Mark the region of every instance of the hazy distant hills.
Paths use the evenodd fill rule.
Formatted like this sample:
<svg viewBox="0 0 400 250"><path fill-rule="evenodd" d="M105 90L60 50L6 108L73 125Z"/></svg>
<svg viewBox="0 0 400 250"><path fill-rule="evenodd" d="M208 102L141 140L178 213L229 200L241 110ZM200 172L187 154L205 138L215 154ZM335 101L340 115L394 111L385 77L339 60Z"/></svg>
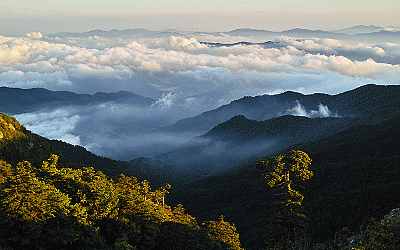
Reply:
<svg viewBox="0 0 400 250"><path fill-rule="evenodd" d="M400 36L400 31L392 31L382 30L380 31L371 33L361 34L357 34L360 36L371 36L388 37L395 37Z"/></svg>
<svg viewBox="0 0 400 250"><path fill-rule="evenodd" d="M325 104L325 100L330 96L323 94L305 95L298 93L289 91L284 93L276 95L267 95L252 97L247 96L231 102L230 104L224 105L214 110L208 111L196 116L180 120L170 126L157 129L157 131L175 133L189 132L200 133L206 133L214 127L237 115L243 115L247 118L260 121L277 117L286 114L289 109L293 108L296 104L296 100L300 101L301 104L307 107L311 107L316 108L320 102ZM316 98L317 95L320 98Z"/></svg>
<svg viewBox="0 0 400 250"><path fill-rule="evenodd" d="M337 33L339 33L351 35L375 35L379 34L384 35L385 33L388 34L394 34L397 32L395 31L400 31L400 28L392 26L384 27L372 25L367 26L363 25L359 25L355 26L339 30L334 30L330 32Z"/></svg>
<svg viewBox="0 0 400 250"><path fill-rule="evenodd" d="M106 37L110 36L114 36L135 35L146 35L152 33L152 31L145 29L132 29L118 30L115 29L107 31L99 30L95 30L87 32L81 33L70 33L68 32L56 33L50 36L61 37L79 37L94 36L94 35L98 36L102 36Z"/></svg>
<svg viewBox="0 0 400 250"><path fill-rule="evenodd" d="M205 174L198 172L189 170L179 166L175 166L164 162L146 157L141 157L128 161L120 161L114 160L104 157L98 156L88 151L83 147L71 145L67 143L57 140L50 140L44 139L55 151L55 153L61 155L62 157L70 160L72 164L76 164L78 166L89 166L93 167L97 170L101 170L102 172L111 176L115 177L122 173L126 175L137 177L139 181L148 180L152 186L155 188L162 184L169 183L176 187L186 183L194 179L201 178Z"/></svg>
<svg viewBox="0 0 400 250"><path fill-rule="evenodd" d="M238 42L229 44L225 43L207 42L200 42L201 44L205 44L211 47L230 47L238 45L257 45L261 46L265 48L275 48L285 46L280 43L271 41L267 41L262 43L258 43L246 42L240 41L242 42Z"/></svg>
<svg viewBox="0 0 400 250"><path fill-rule="evenodd" d="M337 130L343 129L344 126L350 126L358 121L350 118L309 118L301 116L295 116L287 115L263 121L248 120L244 115L238 115L223 123L217 126L198 138L211 138L215 140L226 141L232 141L234 140L239 143L254 140L261 140L279 138L280 140L284 139L290 139L290 143L303 140L309 140L321 137L326 135L331 134Z"/></svg>
<svg viewBox="0 0 400 250"><path fill-rule="evenodd" d="M23 89L16 88L0 87L0 112L6 112L4 113L14 114L32 112L39 109L49 107L53 108L62 106L77 105L100 104L100 103L113 102L124 104L129 104L139 106L149 106L155 102L156 100L138 95L130 92L122 91L114 93L104 93L100 92L92 95L86 94L78 94L66 91L51 91L43 88Z"/></svg>
<svg viewBox="0 0 400 250"><path fill-rule="evenodd" d="M137 36L153 38L156 37L181 36L186 35L196 35L207 34L219 36L223 35L248 37L250 36L254 37L267 36L302 36L306 37L315 36L327 38L342 38L348 36L354 36L374 33L376 35L381 35L385 36L392 35L396 35L396 31L399 31L400 28L396 27L386 27L358 25L344 29L331 31L315 30L304 29L298 28L277 32L265 30L245 28L243 29L237 29L225 32L191 32L193 33L177 30L169 30L153 31L145 29L132 29L118 30L114 29L109 31L97 30L81 33L69 33L67 32L52 34L51 37L76 37L99 36L107 37L120 36ZM380 33L380 31L385 31L384 33Z"/></svg>
<svg viewBox="0 0 400 250"><path fill-rule="evenodd" d="M74 146L64 142L56 140L50 140L44 139L55 151L55 153L60 155L64 158L70 160L72 164L76 164L78 166L90 166L110 176L115 177L121 173L127 175L137 177L139 181L148 180L154 188L166 183L172 184L174 188L178 186L186 183L194 179L201 178L204 174L186 169L182 167L176 166L157 160L146 157L141 157L128 161L118 161L96 155L79 146Z"/></svg>
<svg viewBox="0 0 400 250"><path fill-rule="evenodd" d="M330 112L331 116L335 115L342 117L358 117L372 123L381 121L394 113L399 112L400 108L400 86L388 86L366 85L359 88L336 95L319 94L305 95L299 93L288 91L284 93L275 95L267 95L252 97L247 96L220 107L214 110L208 111L196 116L180 120L170 126L157 129L157 131L175 133L189 132L198 133L205 133L220 124L237 115L244 115L246 118L261 121L293 113L292 109L296 106L296 100L308 111L312 110L317 111L319 104L326 106Z"/></svg>
<svg viewBox="0 0 400 250"><path fill-rule="evenodd" d="M329 136L357 125L380 123L400 113L400 86L389 86L368 85L333 96L323 94L303 95L299 93L291 92L271 96L245 97L215 110L209 111L197 116L179 121L170 127L163 129L176 133L183 131L199 132L215 125L214 127L202 135L194 138L189 142L169 152L157 155L155 158L169 163L186 167L192 169L199 169L209 172L217 172L229 168L236 160L255 155L266 154L275 152L290 145L310 141ZM234 116L225 121L214 125L232 115ZM319 110L314 110L321 103Z"/></svg>
<svg viewBox="0 0 400 250"><path fill-rule="evenodd" d="M291 145L325 137L359 124L363 124L361 120L354 118L335 118L331 117L323 118L311 118L287 115L262 121L249 120L244 115L238 115L219 125L203 135L194 138L189 142L180 147L169 152L154 157L171 164L185 166L190 169L198 169L210 173L220 172L231 168L232 165L239 160L254 155L261 155L276 152Z"/></svg>
<svg viewBox="0 0 400 250"><path fill-rule="evenodd" d="M153 148L150 154L154 159L171 166L180 166L169 168L169 172L178 178L187 171L196 175L203 175L226 170L236 161L250 156L271 153L291 145L325 137L357 125L380 123L400 113L400 86L365 85L356 89L335 95L320 94L304 95L300 93L288 91L282 94L251 97L247 96L211 111L205 112L199 115L180 120L170 126L156 129L154 136L166 135L172 137L186 134L197 135L188 142L167 149L163 147L161 152ZM97 104L109 102L124 103L148 107L156 101L128 92L106 93L97 93L93 95L79 94L63 91L51 91L44 89L14 89L2 87L0 91L0 97L3 101L0 105L0 111L9 114L27 113L46 108L56 108L60 106ZM133 172L140 173L150 173L155 176L146 166L161 166L155 163L141 164L130 162L129 168L141 165ZM90 136L95 124L87 125L78 127L83 136ZM124 129L137 130L138 126L134 120L121 124ZM167 174L161 167L159 176ZM113 127L107 128L109 133L117 129ZM139 154L126 159L133 159L143 155ZM148 125L155 126L151 120ZM147 150L143 149L144 155Z"/></svg>
<svg viewBox="0 0 400 250"><path fill-rule="evenodd" d="M359 25L355 26L343 29L330 31L336 33L341 33L351 35L362 34L367 33L371 33L378 32L385 29L384 27L377 26L371 25L367 26L363 25Z"/></svg>

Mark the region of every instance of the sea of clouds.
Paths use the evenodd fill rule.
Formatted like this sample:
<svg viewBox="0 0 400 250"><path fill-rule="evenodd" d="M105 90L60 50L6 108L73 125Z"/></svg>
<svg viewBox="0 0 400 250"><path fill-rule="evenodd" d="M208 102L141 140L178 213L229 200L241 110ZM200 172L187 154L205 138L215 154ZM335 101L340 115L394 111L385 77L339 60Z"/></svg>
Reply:
<svg viewBox="0 0 400 250"><path fill-rule="evenodd" d="M193 116L231 102L244 96L280 93L289 89L306 94L318 92L336 94L367 84L399 84L400 76L400 44L388 43L358 43L319 38L309 38L277 37L273 38L274 46L267 47L260 44L227 46L218 47L204 44L199 42L235 43L239 41L260 42L259 38L243 37L233 37L222 34L209 34L170 36L152 38L135 36L113 37L90 36L86 37L67 37L45 36L38 32L30 32L24 37L12 37L0 36L0 86L23 88L41 87L53 90L65 90L77 93L115 92L121 90L133 92L157 100L151 107L144 109L109 103L84 108L68 107L51 111L19 114L15 117L29 129L48 138L59 139L75 144L84 146L97 153L109 156L116 156L120 146L120 155L124 155L124 147L143 148L156 144L166 146L181 143L185 139L165 135L149 138L149 135L140 135L140 128L130 132L123 130L124 126L132 128L165 126L185 117ZM317 110L305 111L297 104L289 113L311 117L322 117L331 116L327 107L322 105ZM110 138L114 138L115 145L109 147L108 154L103 150ZM143 122L135 123L138 119Z"/></svg>

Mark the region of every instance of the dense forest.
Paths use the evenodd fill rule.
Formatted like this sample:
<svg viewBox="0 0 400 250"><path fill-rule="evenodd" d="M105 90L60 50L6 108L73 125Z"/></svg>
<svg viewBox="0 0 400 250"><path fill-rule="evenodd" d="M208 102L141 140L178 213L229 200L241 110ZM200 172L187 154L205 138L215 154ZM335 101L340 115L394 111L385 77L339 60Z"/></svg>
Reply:
<svg viewBox="0 0 400 250"><path fill-rule="evenodd" d="M296 145L284 150L275 156L258 156L243 162L232 171L196 180L176 189L165 183L156 189L151 189L149 181L135 177L134 169L122 163L90 154L82 148L48 140L28 131L12 117L0 113L0 249L210 249L400 249L400 225L399 182L400 170L398 116L375 126L360 126L314 142ZM305 156L310 171L301 183L294 180L303 173L291 175L290 183L296 192L289 190L284 198L277 201L276 188L256 166L278 158L276 166L282 167L280 161L293 149ZM283 179L276 174L276 185ZM277 226L282 220L287 227Z"/></svg>
<svg viewBox="0 0 400 250"><path fill-rule="evenodd" d="M310 245L320 245L326 246L317 249L348 249L343 246L339 247L338 238L345 241L341 245L345 244L351 235L356 235L366 231L366 227L371 225L374 220L378 222L393 210L400 207L400 184L399 180L400 172L400 140L400 116L395 116L386 121L375 125L357 126L320 140L294 145L277 153L281 155L293 149L306 152L312 160L310 169L315 174L311 179L303 183L295 183L294 189L299 191L304 197L302 204L303 213L308 217L307 237ZM235 223L238 230L243 247L247 249L262 249L265 245L267 234L270 228L273 211L271 205L274 201L274 191L262 177L260 172L255 167L258 161L269 156L260 155L248 159L235 166L235 170L223 174L219 174L195 181L183 188L172 192L167 197L167 201L171 204L182 203L190 214L201 220L206 220L224 214L229 221ZM399 217L392 227L398 237L400 231ZM367 249L400 249L400 245L397 241L398 246L369 248ZM382 232L386 230L379 227ZM309 246L305 249L313 249Z"/></svg>
<svg viewBox="0 0 400 250"><path fill-rule="evenodd" d="M171 208L163 201L171 185L166 184L153 191L146 180L139 182L136 177L121 175L113 179L101 172L89 167L73 168L56 166L60 157L51 153L44 161L43 157L55 150L44 140L34 143L30 137L31 134L12 117L0 114L0 221L0 249L196 249L242 249L235 226L224 220L223 215L216 221L206 221L199 224L193 216L185 213L182 205ZM64 159L63 165L71 164L68 159Z"/></svg>

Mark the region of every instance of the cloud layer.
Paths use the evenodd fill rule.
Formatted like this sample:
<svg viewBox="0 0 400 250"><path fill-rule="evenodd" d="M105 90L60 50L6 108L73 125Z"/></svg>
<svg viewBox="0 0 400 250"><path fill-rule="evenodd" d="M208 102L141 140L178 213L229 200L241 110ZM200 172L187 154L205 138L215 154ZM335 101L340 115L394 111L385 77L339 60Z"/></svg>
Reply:
<svg viewBox="0 0 400 250"><path fill-rule="evenodd" d="M219 36L205 35L187 37L139 38L127 38L91 36L87 37L43 37L40 32L29 32L26 37L17 38L0 36L0 85L14 87L44 87L56 90L61 89L82 92L129 90L158 99L165 92L179 93L181 98L187 98L221 88L229 89L221 99L230 101L245 95L254 95L283 90L297 90L307 94L318 91L334 94L343 90L348 90L366 83L387 84L398 83L400 76L400 45L391 43L371 45L363 44L352 45L343 41L316 38L302 39L287 37L277 37L274 41L275 46L243 45L215 47L200 43L199 41L218 41ZM225 36L220 40L252 40L244 37L229 37ZM333 77L336 88L327 87Z"/></svg>
<svg viewBox="0 0 400 250"><path fill-rule="evenodd" d="M86 107L68 107L51 111L38 111L34 113L16 115L17 119L32 131L48 138L57 139L84 146L97 153L109 156L124 155L128 147L130 152L144 152L151 148L169 148L191 138L187 135L176 140L168 135L137 135L160 126L166 126L177 120L219 107L243 96L281 93L290 90L308 94L318 92L336 94L367 84L400 84L400 44L378 42L365 44L328 39L314 38L305 39L289 37L277 37L268 45L261 44L226 46L212 46L200 42L204 41L226 43L244 41L263 42L249 37L202 34L194 36L164 36L155 38L135 37L103 37L95 35L86 37L45 37L39 32L31 32L22 37L10 37L0 36L0 86L24 88L43 87L52 90L66 90L79 93L114 92L123 90L154 98L156 102L150 107L142 108L110 102ZM325 117L334 116L323 103L315 110L307 110L299 103L286 114L314 117Z"/></svg>

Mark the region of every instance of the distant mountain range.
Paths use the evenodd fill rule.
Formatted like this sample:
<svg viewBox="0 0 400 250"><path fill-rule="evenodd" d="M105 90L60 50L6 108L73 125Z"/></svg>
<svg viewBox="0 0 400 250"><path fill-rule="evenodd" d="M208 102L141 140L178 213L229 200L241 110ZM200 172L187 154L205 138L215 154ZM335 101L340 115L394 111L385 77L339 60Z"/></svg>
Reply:
<svg viewBox="0 0 400 250"><path fill-rule="evenodd" d="M66 91L51 91L43 88L23 89L16 88L0 87L0 112L11 114L26 113L35 111L39 109L49 107L54 108L63 106L97 104L111 102L141 106L149 106L154 103L156 100L138 95L130 92L122 91L114 93L104 93L100 92L92 95L86 94L78 94Z"/></svg>
<svg viewBox="0 0 400 250"><path fill-rule="evenodd" d="M367 26L363 25L359 25L339 30L332 30L331 32L335 33L339 33L351 35L361 34L378 32L382 30L385 30L385 28L383 27L371 25Z"/></svg>
<svg viewBox="0 0 400 250"><path fill-rule="evenodd" d="M276 152L290 145L322 138L358 125L380 123L400 113L400 86L389 86L368 85L333 96L323 94L303 95L299 93L291 92L271 96L267 95L254 97L246 97L219 108L194 117L181 120L169 127L160 129L160 131L177 133L182 132L206 132L194 138L189 142L169 152L155 156L155 158L175 165L184 166L191 169L200 169L207 172L216 172L226 169L236 161L253 155L271 153ZM294 105L303 109L303 115L308 113L310 117L320 111L313 110L321 104L325 105L325 111L329 109L331 113L330 117L325 114L319 117L309 118L295 113Z"/></svg>
<svg viewBox="0 0 400 250"><path fill-rule="evenodd" d="M396 85L385 86L381 85L366 85L356 89L335 95L319 94L306 95L289 91L275 95L266 95L253 97L247 96L215 109L196 116L180 120L171 126L159 128L148 133L165 133L169 136L188 134L195 136L188 142L161 152L152 151L151 155L152 159L141 158L128 163L128 168L136 167L135 173L150 173L149 166L159 166L163 164L177 167L168 167L168 174L161 169L150 174L156 180L169 175L171 180L185 176L188 172L197 176L225 171L235 162L253 155L258 155L276 152L291 145L323 138L358 125L373 125L387 120L400 113L400 86ZM51 91L43 89L34 89L26 90L6 88L0 88L0 98L5 101L0 103L0 111L10 114L14 114L32 112L41 108L71 105L83 105L109 102L127 103L149 107L155 100L127 92L107 93L97 93L93 95L86 95L62 91ZM90 135L90 128L81 128L86 130ZM157 164L153 160L163 162ZM129 125L134 126L133 120Z"/></svg>
<svg viewBox="0 0 400 250"><path fill-rule="evenodd" d="M161 132L177 133L188 132L202 134L207 132L222 123L237 115L242 115L249 119L262 121L288 114L294 114L291 111L296 105L297 100L305 110L318 110L319 103L326 106L332 114L344 117L356 117L369 120L365 122L371 123L378 122L385 118L387 112L389 116L394 112L400 111L400 86L395 85L390 86L366 85L359 88L336 95L318 94L305 95L296 92L288 91L281 94L257 96L253 97L247 96L213 110L205 112L196 116L180 120L170 126L157 129L156 131Z"/></svg>
<svg viewBox="0 0 400 250"><path fill-rule="evenodd" d="M356 26L344 29L331 31L315 30L304 29L298 28L277 32L265 30L247 28L234 30L226 32L192 32L192 33L176 30L153 31L145 29L132 29L118 30L114 29L109 31L97 30L81 33L69 33L67 32L52 34L51 37L76 37L99 36L107 37L118 36L139 36L152 38L159 37L173 36L194 35L208 34L220 36L222 35L237 36L242 36L246 37L251 36L263 36L267 35L282 36L314 36L330 38L339 38L347 36L352 36L363 35L373 33L374 35L397 36L397 31L400 31L400 28L396 27L386 27L357 25L359 26ZM380 31L385 31L385 33L380 33Z"/></svg>
<svg viewBox="0 0 400 250"><path fill-rule="evenodd" d="M364 35L373 34L378 34L382 31L385 32L389 32L388 34L392 34L393 33L389 33L392 32L400 31L400 27L396 27L392 26L384 27L371 25L367 26L363 25L359 25L355 26L339 30L334 30L330 32L352 35L361 35L366 34Z"/></svg>

